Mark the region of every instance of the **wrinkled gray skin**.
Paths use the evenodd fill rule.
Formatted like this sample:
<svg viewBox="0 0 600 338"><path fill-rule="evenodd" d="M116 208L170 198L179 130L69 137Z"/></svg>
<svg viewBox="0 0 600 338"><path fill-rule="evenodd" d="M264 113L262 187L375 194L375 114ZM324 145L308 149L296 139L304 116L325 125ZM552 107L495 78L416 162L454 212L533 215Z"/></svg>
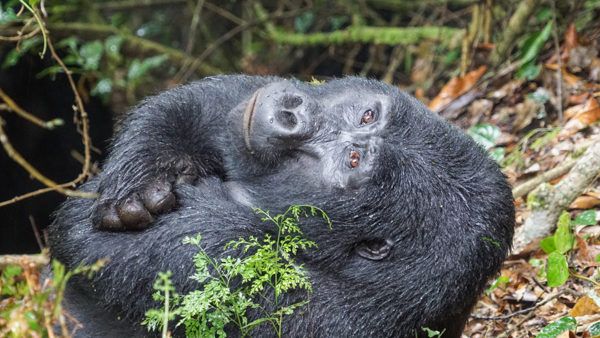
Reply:
<svg viewBox="0 0 600 338"><path fill-rule="evenodd" d="M513 233L514 215L511 192L497 165L467 136L437 117L412 97L380 82L351 77L316 86L293 80L238 75L213 77L168 91L142 102L125 120L101 175L83 186L83 190L100 192L99 200L70 199L58 210L50 231L51 253L69 267L107 257L112 261L90 281L77 279L70 284L66 307L83 323L79 336L131 336L142 333L137 326L147 308L158 306L151 299L152 285L159 271L171 270L176 287L183 293L199 286L187 277L192 274L194 247L180 244L183 237L201 232L206 249L214 258L229 254L222 249L228 241L244 236L260 236L273 232L272 226L259 220L250 207L259 207L275 213L283 211L291 204L312 204L325 210L334 222L331 230L320 220L312 217L301 224L306 236L317 242L319 248L298 257L310 275L314 290L310 295L292 292L283 301L292 302L308 297L311 303L284 320L284 337L422 337L422 327L446 331L443 337L459 337L470 311L489 277L498 271L510 245ZM265 325L253 333L258 337L274 336L271 326Z"/></svg>

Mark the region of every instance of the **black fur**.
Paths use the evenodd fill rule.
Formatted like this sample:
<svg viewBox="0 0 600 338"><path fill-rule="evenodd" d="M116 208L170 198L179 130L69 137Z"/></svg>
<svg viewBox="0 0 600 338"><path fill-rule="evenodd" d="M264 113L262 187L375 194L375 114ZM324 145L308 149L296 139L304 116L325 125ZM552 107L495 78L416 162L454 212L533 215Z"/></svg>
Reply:
<svg viewBox="0 0 600 338"><path fill-rule="evenodd" d="M125 122L102 174L82 188L101 192L101 202L123 200L157 179L173 182L178 206L172 213L156 213L152 226L141 232L104 232L92 227L92 219L98 220L96 203L90 200L69 199L57 213L50 231L52 254L70 267L108 257L111 263L89 282L78 278L71 284L68 299L73 314L85 325L81 336L106 335L112 324L104 318L121 318L122 324L116 326L114 336L143 334L136 325L147 308L157 306L151 301L152 285L158 272L171 269L176 286L183 292L199 287L187 277L192 274L194 247L180 243L183 237L201 232L206 250L215 257L229 254L222 249L227 241L248 235L262 236L274 229L253 215L250 206L280 212L291 204L312 204L325 210L334 221L331 231L319 219L308 219L301 225L307 237L317 242L319 248L299 257L309 273L314 288L309 305L284 320L284 336L300 337L421 337L423 327L447 331L443 337L459 337L470 311L489 277L497 272L509 248L513 235L514 215L511 191L497 165L468 137L427 110L415 99L381 82L349 77L317 86L273 77L224 76L207 79L160 94L136 108ZM177 170L171 169L184 158L199 178L196 184L177 183ZM245 128L246 107L255 100L251 127ZM375 122L360 124L367 109L375 112ZM272 329L266 325L255 332L257 337L273 336ZM389 249L389 255L376 253L384 245ZM356 166L350 165L353 158L359 159Z"/></svg>

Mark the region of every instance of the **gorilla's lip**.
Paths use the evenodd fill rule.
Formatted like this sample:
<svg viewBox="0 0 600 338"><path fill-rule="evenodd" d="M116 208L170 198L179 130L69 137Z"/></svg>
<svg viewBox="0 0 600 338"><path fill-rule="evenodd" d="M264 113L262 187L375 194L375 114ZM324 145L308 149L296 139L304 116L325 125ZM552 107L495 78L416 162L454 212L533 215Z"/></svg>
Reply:
<svg viewBox="0 0 600 338"><path fill-rule="evenodd" d="M256 106L256 102L259 95L260 89L254 93L248 102L245 109L243 116L243 134L246 147L250 153L253 153L252 147L250 141L250 133Z"/></svg>

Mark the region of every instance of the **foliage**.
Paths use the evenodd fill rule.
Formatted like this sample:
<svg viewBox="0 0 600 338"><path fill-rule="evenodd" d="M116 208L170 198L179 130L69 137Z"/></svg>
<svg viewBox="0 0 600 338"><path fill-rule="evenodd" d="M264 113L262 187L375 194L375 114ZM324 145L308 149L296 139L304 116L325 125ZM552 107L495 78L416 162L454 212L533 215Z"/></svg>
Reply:
<svg viewBox="0 0 600 338"><path fill-rule="evenodd" d="M172 285L169 272L160 274L154 285L155 290L154 299L164 304L163 309L152 309L147 312L143 323L151 331L161 328L166 337L167 324L178 318L177 326L184 325L187 337L226 336L226 326L230 324L236 326L242 336L249 336L256 327L265 324L271 325L277 335L281 338L283 316L292 314L296 310L304 305L309 301L301 301L291 304L282 303L282 296L292 290L311 292L312 288L309 278L302 265L295 262L295 256L300 252L316 247L316 243L304 238L299 225L301 217L316 216L322 217L331 227L331 221L323 210L312 206L293 205L289 207L284 213L273 216L267 211L256 209L256 213L261 216L261 221L274 224L276 235L266 234L260 239L253 236L232 241L227 244L225 249L237 250L242 257L229 256L219 259L211 258L201 244L201 235L185 238L184 243L196 246L199 251L194 257L194 264L196 271L191 278L201 284L201 288L184 295L178 295ZM253 320L248 318L250 310L259 313L258 318Z"/></svg>
<svg viewBox="0 0 600 338"><path fill-rule="evenodd" d="M496 147L495 145L497 140L500 136L501 132L498 127L490 124L477 124L468 129L468 133L477 143L483 147L496 162L502 161L504 157L505 151L504 147Z"/></svg>
<svg viewBox="0 0 600 338"><path fill-rule="evenodd" d="M524 165L525 152L529 149L534 151L538 151L555 139L561 128L537 128L530 131L522 137L512 151L502 160L501 165L505 167L513 165L518 169L522 169Z"/></svg>
<svg viewBox="0 0 600 338"><path fill-rule="evenodd" d="M543 30L531 34L524 42L520 50L520 57L519 61L521 65L516 74L516 77L531 80L535 79L539 74L541 69L540 65L535 62L544 45L550 36L552 27L552 21L549 21L546 25Z"/></svg>
<svg viewBox="0 0 600 338"><path fill-rule="evenodd" d="M535 338L554 338L558 337L562 333L571 330L575 330L577 325L575 318L571 317L563 317L549 324L542 329Z"/></svg>
<svg viewBox="0 0 600 338"><path fill-rule="evenodd" d="M60 327L62 336L70 336L67 326L67 319L63 312L61 304L68 280L75 275L82 275L89 278L104 265L104 261L100 261L90 266L80 266L68 272L63 265L57 261L52 261L52 277L42 282L38 270L27 265L22 266L10 265L3 269L0 276L0 322L0 337L41 337L54 336L55 327Z"/></svg>
<svg viewBox="0 0 600 338"><path fill-rule="evenodd" d="M596 322L592 324L588 327L589 334L590 332L591 337L599 337L600 335L600 322Z"/></svg>
<svg viewBox="0 0 600 338"><path fill-rule="evenodd" d="M497 288L499 287L503 287L509 283L510 282L510 278L506 276L501 275L485 290L485 294L489 295L490 294Z"/></svg>
<svg viewBox="0 0 600 338"><path fill-rule="evenodd" d="M549 287L556 287L562 285L566 282L569 276L568 262L566 254L573 248L575 242L573 233L572 226L577 225L592 225L596 224L596 214L595 210L588 210L581 213L572 221L568 212L563 212L560 217L554 234L543 239L540 243L540 248L548 254L546 265L546 275Z"/></svg>
<svg viewBox="0 0 600 338"><path fill-rule="evenodd" d="M445 329L441 331L433 330L425 327L421 329L426 333L428 338L442 338L445 331Z"/></svg>

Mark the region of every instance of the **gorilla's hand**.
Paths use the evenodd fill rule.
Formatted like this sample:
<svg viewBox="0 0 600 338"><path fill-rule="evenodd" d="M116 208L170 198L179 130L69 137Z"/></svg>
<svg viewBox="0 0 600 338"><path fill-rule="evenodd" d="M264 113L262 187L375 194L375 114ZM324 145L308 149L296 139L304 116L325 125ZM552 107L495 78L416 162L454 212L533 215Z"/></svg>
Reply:
<svg viewBox="0 0 600 338"><path fill-rule="evenodd" d="M150 175L136 184L122 177L125 173L106 173L101 179L99 192L100 196L93 210L93 223L97 228L105 230L138 230L145 229L153 220L154 216L171 211L177 203L173 188L175 184L184 183L192 183L197 176L195 167L190 160L180 159L169 170L157 175ZM125 181L123 186L119 186L119 181ZM114 197L119 195L123 196L119 199Z"/></svg>

